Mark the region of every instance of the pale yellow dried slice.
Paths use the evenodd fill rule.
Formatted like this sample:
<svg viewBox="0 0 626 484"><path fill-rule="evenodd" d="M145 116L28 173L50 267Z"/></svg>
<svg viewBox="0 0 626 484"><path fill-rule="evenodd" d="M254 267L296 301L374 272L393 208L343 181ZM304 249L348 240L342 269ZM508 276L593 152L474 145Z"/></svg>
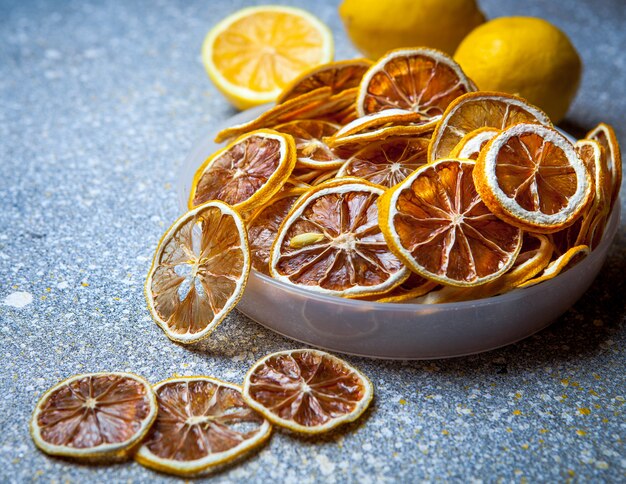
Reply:
<svg viewBox="0 0 626 484"><path fill-rule="evenodd" d="M38 402L32 417L30 427L32 437L36 446L47 454L86 460L115 459L125 457L145 435L156 418L157 412L156 398L148 382L139 376L124 372L77 374L57 384L44 393Z"/></svg>
<svg viewBox="0 0 626 484"><path fill-rule="evenodd" d="M458 97L473 90L471 83L457 63L445 53L429 48L405 48L390 51L377 61L363 76L356 104L359 116L390 109L401 109L418 113L420 117L419 124L434 125L451 102Z"/></svg>
<svg viewBox="0 0 626 484"><path fill-rule="evenodd" d="M562 135L552 128L537 124L519 124L505 130L490 141L480 153L473 175L476 189L489 209L499 217L511 224L530 231L545 233L556 232L572 224L581 214L593 193L591 178L584 163L570 142Z"/></svg>
<svg viewBox="0 0 626 484"><path fill-rule="evenodd" d="M585 245L579 245L571 248L555 260L551 262L539 276L530 279L519 285L522 288L532 286L551 279L570 268L590 253L590 248Z"/></svg>
<svg viewBox="0 0 626 484"><path fill-rule="evenodd" d="M450 159L441 159L423 166L414 172L402 182L386 192L379 201L379 223L390 249L413 271L428 279L445 285L460 286L475 286L489 282L507 271L513 264L521 247L522 231L497 218L482 201L475 189L472 177L474 162Z"/></svg>
<svg viewBox="0 0 626 484"><path fill-rule="evenodd" d="M192 376L168 379L155 385L154 390L157 396L159 408L156 420L135 456L135 460L144 466L166 473L184 476L200 474L214 467L231 461L258 447L268 439L271 433L271 424L258 413L249 407L243 399L239 386L206 376Z"/></svg>
<svg viewBox="0 0 626 484"><path fill-rule="evenodd" d="M246 375L243 386L243 397L247 403L273 423L296 432L308 434L316 434L328 431L338 426L358 419L367 408L373 397L373 386L367 377L346 362L325 352L309 349L300 349L273 353L262 358L253 365Z"/></svg>
<svg viewBox="0 0 626 484"><path fill-rule="evenodd" d="M345 297L357 297L385 293L405 280L409 274L408 270L388 248L378 225L377 202L384 189L360 179L344 178L329 181L313 188L301 197L283 221L272 248L270 258L270 274L278 280L316 292Z"/></svg>
<svg viewBox="0 0 626 484"><path fill-rule="evenodd" d="M452 157L452 150L467 134L479 128L486 127L496 128L502 130L520 123L536 123L552 127L549 117L538 108L518 97L509 94L497 92L472 92L459 97L449 105L438 123L434 131L428 157L430 161L445 157Z"/></svg>
<svg viewBox="0 0 626 484"><path fill-rule="evenodd" d="M621 188L622 174L622 164L621 153L618 141L613 128L609 124L601 123L585 135L587 139L593 139L599 142L604 149L604 153L607 159L606 163L610 171L612 183L611 200L610 206L612 207L618 196Z"/></svg>
<svg viewBox="0 0 626 484"><path fill-rule="evenodd" d="M211 156L199 167L194 176L189 198L189 209L211 200L221 200L241 212L253 210L261 206L280 190L289 178L296 164L296 147L292 137L272 130L257 130L242 136Z"/></svg>
<svg viewBox="0 0 626 484"><path fill-rule="evenodd" d="M193 343L208 336L234 307L243 294L251 265L246 229L242 218L233 208L222 202L214 201L202 205L180 217L164 234L155 253L152 265L145 284L145 292L148 308L154 320L170 339L183 343Z"/></svg>

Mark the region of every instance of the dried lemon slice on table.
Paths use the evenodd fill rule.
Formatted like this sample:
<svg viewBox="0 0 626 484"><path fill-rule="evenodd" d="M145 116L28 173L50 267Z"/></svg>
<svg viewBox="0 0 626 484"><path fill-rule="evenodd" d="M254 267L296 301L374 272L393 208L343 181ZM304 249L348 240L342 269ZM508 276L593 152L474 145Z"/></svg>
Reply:
<svg viewBox="0 0 626 484"><path fill-rule="evenodd" d="M456 98L475 89L460 67L451 57L437 50L425 48L399 49L390 51L377 61L366 73L361 81L357 103L357 112L360 116L394 108L420 113L419 124L434 124L441 116L448 105Z"/></svg>
<svg viewBox="0 0 626 484"><path fill-rule="evenodd" d="M202 59L208 75L222 93L240 110L275 100L284 88L300 74L314 66L331 61L333 56L333 43L331 31L319 20L305 10L283 6L261 6L242 9L219 22L207 35L202 46Z"/></svg>
<svg viewBox="0 0 626 484"><path fill-rule="evenodd" d="M245 377L243 387L243 397L248 404L275 424L300 433L315 434L328 431L342 424L354 421L367 409L373 397L373 386L366 376L344 361L332 355L318 350L300 349L273 353L264 357L254 364Z"/></svg>
<svg viewBox="0 0 626 484"><path fill-rule="evenodd" d="M96 373L76 375L59 383L47 391L38 402L31 420L31 435L37 447L48 454L81 459L99 459L124 457L145 435L157 416L157 405L155 396L148 382L142 378L130 373L116 372L114 373Z"/></svg>
<svg viewBox="0 0 626 484"><path fill-rule="evenodd" d="M572 224L585 208L592 194L592 181L584 163L570 142L554 129L537 124L518 124L504 131L490 141L480 153L473 175L477 190L485 204L499 217L514 225L530 231L545 233L555 232Z"/></svg>
<svg viewBox="0 0 626 484"><path fill-rule="evenodd" d="M379 222L390 249L413 271L432 281L454 286L473 286L485 283L496 278L505 272L513 265L522 244L522 233L520 229L512 226L496 217L484 204L475 189L472 177L474 162L450 159L442 159L423 166L382 196L379 202Z"/></svg>
<svg viewBox="0 0 626 484"><path fill-rule="evenodd" d="M257 130L242 136L208 158L195 173L189 199L189 209L211 200L219 200L229 204L241 212L252 210L262 205L280 190L291 174L296 164L296 148L292 137L275 131L267 130Z"/></svg>
<svg viewBox="0 0 626 484"><path fill-rule="evenodd" d="M251 264L245 225L239 214L224 202L214 201L202 205L180 217L163 236L155 253L145 286L147 304L153 318L170 339L183 343L192 343L207 337L234 307L243 294Z"/></svg>
<svg viewBox="0 0 626 484"><path fill-rule="evenodd" d="M306 192L298 201L283 221L271 250L270 261L270 274L278 280L314 291L338 296L355 297L385 293L401 283L408 277L409 272L395 255L390 252L378 225L377 202L384 189L360 179L344 178L323 183Z"/></svg>
<svg viewBox="0 0 626 484"><path fill-rule="evenodd" d="M445 157L454 157L452 151L463 138L474 130L485 127L489 127L503 130L511 126L522 123L535 123L552 126L550 119L543 111L522 99L508 94L495 92L472 92L459 97L449 105L437 125L433 134L428 157L430 161Z"/></svg>
<svg viewBox="0 0 626 484"><path fill-rule="evenodd" d="M241 396L241 387L211 377L199 376L168 379L155 385L154 390L157 396L159 408L156 420L135 456L135 460L145 466L159 471L183 476L197 474L241 456L265 442L271 434L271 424L259 414L248 406Z"/></svg>

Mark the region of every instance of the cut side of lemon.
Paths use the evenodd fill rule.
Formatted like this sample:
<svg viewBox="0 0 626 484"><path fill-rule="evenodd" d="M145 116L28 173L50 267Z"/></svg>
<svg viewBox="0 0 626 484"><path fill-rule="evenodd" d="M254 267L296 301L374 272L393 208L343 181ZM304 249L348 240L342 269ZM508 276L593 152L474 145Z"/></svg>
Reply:
<svg viewBox="0 0 626 484"><path fill-rule="evenodd" d="M383 188L356 178L341 178L323 183L306 192L298 201L283 221L271 250L270 261L270 272L273 277L288 284L335 296L356 297L385 293L401 283L408 277L409 272L395 255L388 248L378 225L377 201L384 192Z"/></svg>
<svg viewBox="0 0 626 484"><path fill-rule="evenodd" d="M219 22L207 35L202 46L202 59L207 73L218 89L239 109L245 109L275 100L286 86L302 73L317 65L328 63L332 60L334 46L331 32L320 20L304 10L285 6L261 6L242 9Z"/></svg>
<svg viewBox="0 0 626 484"><path fill-rule="evenodd" d="M154 390L157 396L159 409L156 420L135 456L135 460L144 466L166 473L183 476L199 474L218 465L229 462L260 446L269 438L272 428L270 423L246 404L242 397L240 387L211 377L201 376L192 376L168 379L155 385Z"/></svg>
<svg viewBox="0 0 626 484"><path fill-rule="evenodd" d="M190 209L210 200L221 200L241 212L253 210L261 206L280 190L291 174L296 164L296 147L292 137L272 130L259 130L243 135L207 159L195 173L190 193L189 204Z"/></svg>
<svg viewBox="0 0 626 484"><path fill-rule="evenodd" d="M242 218L233 208L222 202L213 201L202 205L180 217L163 236L156 251L145 285L145 292L148 308L153 318L170 339L183 343L193 343L208 336L234 307L243 294L251 265L246 229Z"/></svg>
<svg viewBox="0 0 626 484"><path fill-rule="evenodd" d="M592 195L592 181L584 163L570 142L553 128L537 124L518 124L504 131L490 141L480 154L473 175L477 191L491 211L511 224L530 231L545 233L555 232L571 225L582 212Z"/></svg>
<svg viewBox="0 0 626 484"><path fill-rule="evenodd" d="M82 374L74 376L59 383L47 391L40 399L33 414L30 427L33 440L37 447L48 454L73 458L93 460L125 457L146 434L158 414L156 398L148 382L137 375L123 372Z"/></svg>
<svg viewBox="0 0 626 484"><path fill-rule="evenodd" d="M474 163L462 160L442 159L423 166L415 171L402 182L386 192L381 198L379 204L379 223L390 249L413 271L432 281L451 286L475 286L489 282L507 271L513 264L521 247L522 231L497 218L482 201L475 189L472 177Z"/></svg>
<svg viewBox="0 0 626 484"><path fill-rule="evenodd" d="M307 349L300 349L273 353L264 357L254 364L245 377L243 387L243 397L247 403L273 423L296 432L308 434L316 434L328 431L342 424L354 421L362 415L369 405L373 397L373 386L367 377L343 360L322 351Z"/></svg>

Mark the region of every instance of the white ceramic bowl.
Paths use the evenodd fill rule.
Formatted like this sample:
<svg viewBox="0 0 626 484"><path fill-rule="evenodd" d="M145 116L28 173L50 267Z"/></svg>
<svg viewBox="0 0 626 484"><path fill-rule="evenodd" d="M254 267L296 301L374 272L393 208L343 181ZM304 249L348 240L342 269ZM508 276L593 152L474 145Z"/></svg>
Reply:
<svg viewBox="0 0 626 484"><path fill-rule="evenodd" d="M602 267L619 225L619 200L608 223L603 240L594 251L573 268L549 281L524 289L515 290L503 295L480 300L432 305L404 303L398 304L359 301L318 294L277 281L253 270L250 275L246 289L237 309L262 325L289 338L314 346L333 351L369 357L391 359L429 359L455 357L491 350L523 339L544 328L570 308L589 287ZM223 128L253 119L268 107L262 106L238 114L227 120L199 141L183 163L178 180L178 194L181 213L186 211L193 175L202 162L220 147L213 142L214 135Z"/></svg>

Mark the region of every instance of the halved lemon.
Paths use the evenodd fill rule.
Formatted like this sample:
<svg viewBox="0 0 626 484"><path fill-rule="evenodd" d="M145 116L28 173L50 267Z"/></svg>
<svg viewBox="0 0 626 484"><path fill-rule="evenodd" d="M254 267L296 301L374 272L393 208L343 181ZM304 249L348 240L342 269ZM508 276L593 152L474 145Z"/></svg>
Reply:
<svg viewBox="0 0 626 484"><path fill-rule="evenodd" d="M354 421L367 409L373 397L373 386L366 376L343 360L322 351L307 349L300 349L273 353L262 358L253 365L246 375L243 386L243 397L248 404L276 425L301 433L316 434L328 431L342 424Z"/></svg>
<svg viewBox="0 0 626 484"><path fill-rule="evenodd" d="M260 6L242 9L219 22L207 35L202 46L202 58L207 73L218 89L239 109L245 109L261 104L274 101L285 87L303 72L317 65L330 62L333 57L333 41L331 32L326 25L305 10L283 6Z"/></svg>
<svg viewBox="0 0 626 484"><path fill-rule="evenodd" d="M357 103L357 113L361 116L389 109L402 109L420 114L420 124L434 124L441 116L448 105L456 98L475 89L458 64L445 53L430 48L413 48L392 50L379 59L366 73L361 81Z"/></svg>
<svg viewBox="0 0 626 484"><path fill-rule="evenodd" d="M472 177L474 162L450 159L442 159L423 166L382 196L379 203L379 223L390 249L413 271L428 279L445 285L460 286L475 286L489 282L504 273L513 265L522 244L522 231L495 216L482 201L475 189Z"/></svg>
<svg viewBox="0 0 626 484"><path fill-rule="evenodd" d="M261 206L280 190L291 174L296 162L296 147L292 137L272 130L257 130L242 136L208 158L195 173L189 199L190 209L210 200L220 200L232 206L240 212L249 211Z"/></svg>
<svg viewBox="0 0 626 484"><path fill-rule="evenodd" d="M285 283L336 296L355 297L385 293L405 280L410 274L401 262L388 248L378 224L377 202L384 190L380 187L357 178L342 178L323 183L304 193L283 221L271 250L270 261L270 272L273 277Z"/></svg>
<svg viewBox="0 0 626 484"><path fill-rule="evenodd" d="M245 403L239 386L206 376L192 376L168 379L155 385L154 390L157 396L159 409L156 420L135 456L135 460L145 466L159 471L182 476L195 475L221 464L232 461L264 443L269 438L272 429L270 423Z"/></svg>
<svg viewBox="0 0 626 484"><path fill-rule="evenodd" d="M537 124L519 124L505 130L490 141L480 154L473 175L476 188L482 199L492 212L509 223L529 231L545 233L555 232L571 225L582 212L592 194L591 178L583 162L571 143L562 135L552 128Z"/></svg>
<svg viewBox="0 0 626 484"><path fill-rule="evenodd" d="M494 92L471 92L459 97L450 103L437 125L433 134L429 155L429 161L445 157L452 157L452 150L467 134L479 128L488 127L503 130L516 124L525 123L537 123L552 127L549 117L538 108L518 97L504 93Z"/></svg>
<svg viewBox="0 0 626 484"><path fill-rule="evenodd" d="M48 454L79 459L95 459L118 458L126 456L148 431L157 415L157 405L156 398L148 382L137 375L123 372L112 372L75 375L57 384L44 393L37 404L31 420L30 429L33 440L37 447Z"/></svg>
<svg viewBox="0 0 626 484"><path fill-rule="evenodd" d="M234 307L243 294L251 265L246 229L242 218L233 208L222 202L212 201L199 206L180 217L163 236L156 251L145 285L145 293L148 307L153 318L170 339L183 343L192 343L207 337Z"/></svg>

